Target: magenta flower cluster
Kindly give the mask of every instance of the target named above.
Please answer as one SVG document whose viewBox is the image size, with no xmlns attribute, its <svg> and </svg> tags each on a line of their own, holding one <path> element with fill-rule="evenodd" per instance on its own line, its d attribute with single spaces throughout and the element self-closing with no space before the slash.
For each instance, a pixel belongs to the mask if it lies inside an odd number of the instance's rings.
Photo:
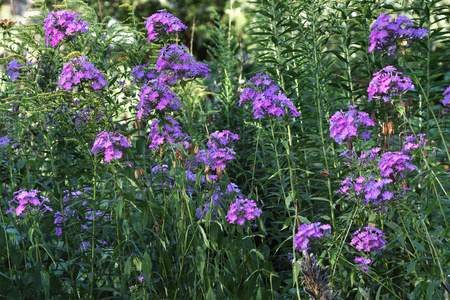
<svg viewBox="0 0 450 300">
<path fill-rule="evenodd" d="M 396 19 L 384 13 L 378 17 L 375 23 L 371 26 L 370 41 L 370 45 L 368 51 L 370 53 L 375 50 L 376 52 L 387 51 L 388 55 L 393 55 L 396 51 L 398 46 L 405 41 L 409 43 L 414 40 L 422 40 L 427 36 L 428 32 L 426 29 L 421 28 L 417 29 L 413 28 L 414 24 L 406 17 L 400 14 Z"/>
<path fill-rule="evenodd" d="M 124 136 L 119 133 L 115 132 L 109 132 L 103 131 L 99 134 L 98 134 L 91 151 L 94 155 L 104 151 L 105 155 L 104 162 L 109 162 L 113 159 L 118 159 L 122 157 L 122 153 L 119 149 L 131 147 L 131 145 Z"/>
<path fill-rule="evenodd" d="M 53 209 L 43 203 L 46 202 L 50 202 L 48 198 L 42 196 L 38 196 L 39 191 L 31 189 L 30 191 L 25 191 L 21 189 L 21 190 L 14 192 L 15 196 L 9 203 L 15 202 L 19 206 L 15 207 L 13 206 L 5 212 L 7 213 L 5 214 L 12 213 L 18 216 L 22 214 L 27 208 L 32 212 L 37 212 L 41 215 L 47 211 L 53 211 Z"/>
<path fill-rule="evenodd" d="M 443 94 L 444 98 L 442 103 L 444 106 L 448 106 L 450 103 L 450 85 L 444 92 Z"/>
<path fill-rule="evenodd" d="M 366 128 L 369 126 L 375 126 L 376 124 L 370 117 L 367 113 L 357 111 L 352 109 L 345 113 L 342 110 L 335 113 L 330 119 L 330 137 L 336 141 L 339 144 L 350 141 L 352 137 L 358 136 L 358 129 L 362 128 Z M 366 129 L 361 135 L 364 139 L 368 139 L 370 136 L 369 132 Z M 356 105 L 352 106 L 349 108 L 356 108 Z"/>
<path fill-rule="evenodd" d="M 57 12 L 53 11 L 49 12 L 47 16 L 44 20 L 44 29 L 46 38 L 46 42 L 47 48 L 50 43 L 52 47 L 58 46 L 59 42 L 64 40 L 73 39 L 78 35 L 88 32 L 87 28 L 91 26 L 84 20 L 80 18 L 83 16 L 66 10 L 62 10 Z"/>
<path fill-rule="evenodd" d="M 250 221 L 261 215 L 262 210 L 258 208 L 256 203 L 252 200 L 240 198 L 237 198 L 233 204 L 231 204 L 226 217 L 227 221 L 231 224 L 235 223 L 242 226 L 245 224 L 246 220 Z"/>
<path fill-rule="evenodd" d="M 196 61 L 193 56 L 189 54 L 189 50 L 186 46 L 174 44 L 161 48 L 155 67 L 160 74 L 158 80 L 161 82 L 172 85 L 183 79 L 188 79 L 210 77 L 209 73 L 210 69 L 207 68 L 207 64 Z"/>
<path fill-rule="evenodd" d="M 140 94 L 140 101 L 137 107 L 139 110 L 137 114 L 137 118 L 140 119 L 143 117 L 148 118 L 151 111 L 154 110 L 161 112 L 174 112 L 183 107 L 180 103 L 180 101 L 174 93 L 170 89 L 166 84 L 154 81 L 149 83 L 142 88 Z"/>
<path fill-rule="evenodd" d="M 141 65 L 137 65 L 132 71 L 131 75 L 133 78 L 133 84 L 145 84 L 154 79 L 156 75 L 156 71 L 150 67 L 150 63 L 146 63 L 148 64 Z"/>
<path fill-rule="evenodd" d="M 300 251 L 307 250 L 309 249 L 309 243 L 311 239 L 323 237 L 325 235 L 329 235 L 331 230 L 331 226 L 327 224 L 321 225 L 320 221 L 315 223 L 307 224 L 305 223 L 299 226 L 297 234 L 294 237 L 294 244 L 296 248 Z"/>
<path fill-rule="evenodd" d="M 72 90 L 76 86 L 86 83 L 90 85 L 94 90 L 105 88 L 107 84 L 103 75 L 93 64 L 89 62 L 87 56 L 81 56 L 77 58 L 72 58 L 68 63 L 64 64 L 62 72 L 58 81 L 59 87 L 67 91 Z"/>
<path fill-rule="evenodd" d="M 201 149 L 197 155 L 197 162 L 200 163 L 200 162 L 206 165 L 211 167 L 211 169 L 215 170 L 219 169 L 224 170 L 226 166 L 226 164 L 235 158 L 235 151 L 231 148 L 225 146 L 232 142 L 239 140 L 238 135 L 231 132 L 227 130 L 224 130 L 221 132 L 212 133 L 209 140 L 207 144 L 208 150 Z"/>
<path fill-rule="evenodd" d="M 356 249 L 360 251 L 369 252 L 373 250 L 377 252 L 382 251 L 387 243 L 385 239 L 386 237 L 384 233 L 380 230 L 375 227 L 367 226 L 362 229 L 358 229 L 353 235 L 354 236 L 351 241 L 350 245 L 355 246 Z"/>
<path fill-rule="evenodd" d="M 24 67 L 25 67 L 24 64 L 19 62 L 19 59 L 14 59 L 9 63 L 7 68 L 6 69 L 7 74 L 10 78 L 12 82 L 13 81 L 18 78 L 19 78 L 21 71 L 23 71 Z M 28 62 L 28 69 L 31 69 L 29 68 L 35 64 L 31 62 L 30 62 Z"/>
<path fill-rule="evenodd" d="M 175 33 L 181 32 L 187 29 L 187 26 L 182 23 L 181 20 L 169 13 L 167 13 L 166 9 L 158 10 L 158 12 L 150 16 L 144 23 L 148 32 L 148 42 L 156 40 L 162 35 L 171 35 Z"/>
<path fill-rule="evenodd" d="M 402 152 L 385 152 L 381 157 L 379 161 L 378 166 L 381 176 L 387 178 L 393 178 L 397 181 L 406 177 L 406 172 L 409 173 L 419 168 L 408 162 L 412 160 L 410 156 Z"/>
<path fill-rule="evenodd" d="M 220 185 L 213 190 L 206 193 L 206 203 L 203 203 L 203 209 L 197 208 L 196 213 L 197 218 L 203 219 L 208 211 L 211 211 L 211 219 L 215 220 L 219 217 L 219 213 L 218 209 L 223 209 L 221 202 L 222 202 L 223 198 L 233 196 L 239 194 L 240 190 L 236 184 L 230 182 L 227 186 L 225 191 L 221 191 Z M 195 182 L 195 178 L 193 178 L 193 182 Z M 213 176 L 215 175 L 210 175 Z"/>
<path fill-rule="evenodd" d="M 375 74 L 369 84 L 368 90 L 368 101 L 383 99 L 385 103 L 389 101 L 394 97 L 401 97 L 405 92 L 409 91 L 413 91 L 415 87 L 409 77 L 401 77 L 402 72 L 397 72 L 395 67 L 391 66 L 387 66 Z"/>
<path fill-rule="evenodd" d="M 151 142 L 149 146 L 150 150 L 155 150 L 161 146 L 166 143 L 178 143 L 190 138 L 189 136 L 181 131 L 181 127 L 177 121 L 172 118 L 168 117 L 162 122 L 158 120 L 153 121 L 150 125 L 150 132 L 148 138 Z M 159 126 L 163 126 L 160 133 Z"/>
<path fill-rule="evenodd" d="M 373 261 L 370 259 L 369 259 L 362 257 L 355 257 L 355 263 L 358 263 L 361 270 L 367 272 L 369 268 L 369 266 Z"/>
<path fill-rule="evenodd" d="M 246 104 L 246 105 L 251 104 L 253 113 L 255 119 L 260 119 L 269 118 L 274 116 L 278 117 L 282 115 L 286 115 L 289 117 L 298 117 L 300 114 L 287 96 L 281 92 L 279 86 L 272 84 L 273 80 L 270 79 L 268 75 L 263 75 L 262 72 L 248 80 L 246 89 L 245 87 L 240 96 L 239 105 Z"/>
</svg>

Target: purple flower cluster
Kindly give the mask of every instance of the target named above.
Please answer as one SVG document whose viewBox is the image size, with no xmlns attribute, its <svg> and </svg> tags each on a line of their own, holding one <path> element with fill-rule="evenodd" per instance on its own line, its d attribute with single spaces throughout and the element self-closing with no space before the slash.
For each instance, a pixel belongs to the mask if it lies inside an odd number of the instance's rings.
<svg viewBox="0 0 450 300">
<path fill-rule="evenodd" d="M 231 204 L 226 216 L 227 220 L 230 224 L 234 224 L 234 223 L 238 224 L 242 226 L 244 225 L 246 220 L 251 220 L 255 218 L 261 216 L 262 210 L 258 208 L 256 203 L 252 200 L 240 198 L 237 198 L 233 204 Z"/>
<path fill-rule="evenodd" d="M 427 36 L 428 32 L 426 29 L 421 28 L 417 29 L 413 28 L 414 24 L 407 17 L 400 15 L 396 18 L 391 18 L 391 16 L 384 13 L 378 17 L 375 23 L 371 26 L 370 41 L 371 43 L 368 50 L 369 54 L 373 51 L 381 52 L 382 51 L 387 50 L 388 56 L 393 54 L 397 51 L 397 46 L 401 44 L 405 41 L 409 43 L 414 40 L 422 40 Z"/>
<path fill-rule="evenodd" d="M 367 113 L 363 112 L 359 112 L 353 109 L 352 109 L 345 113 L 342 110 L 335 113 L 330 119 L 330 137 L 335 140 L 339 144 L 349 141 L 358 134 L 358 129 L 362 127 L 366 128 L 369 126 L 374 126 L 377 124 L 370 117 Z M 361 136 L 365 139 L 369 138 L 370 136 L 369 132 L 366 130 Z M 356 106 L 350 106 L 350 108 L 355 108 Z"/>
<path fill-rule="evenodd" d="M 383 99 L 385 103 L 386 102 L 390 101 L 393 96 L 401 97 L 403 93 L 414 90 L 414 85 L 409 77 L 400 77 L 401 72 L 397 72 L 395 67 L 391 66 L 387 66 L 375 74 L 369 84 L 368 90 L 368 101 Z"/>
<path fill-rule="evenodd" d="M 405 138 L 403 147 L 402 148 L 402 152 L 405 153 L 411 153 L 414 149 L 418 149 L 420 147 L 425 148 L 430 140 L 423 138 L 427 135 L 425 134 L 417 134 L 417 136 L 411 135 Z M 429 142 L 434 144 L 434 141 Z"/>
<path fill-rule="evenodd" d="M 5 137 L 0 137 L 0 149 L 3 148 L 4 148 L 10 144 L 12 142 L 8 137 L 4 136 Z"/>
<path fill-rule="evenodd" d="M 144 23 L 148 32 L 148 42 L 156 40 L 163 34 L 172 35 L 170 34 L 181 32 L 188 28 L 182 23 L 180 19 L 177 18 L 171 14 L 166 12 L 166 9 L 158 10 L 158 12 L 150 16 Z"/>
<path fill-rule="evenodd" d="M 235 151 L 231 148 L 224 146 L 239 139 L 237 135 L 227 130 L 223 130 L 225 131 L 213 133 L 210 135 L 210 139 L 207 144 L 208 148 L 207 150 L 200 150 L 196 157 L 198 163 L 202 163 L 206 165 L 211 167 L 211 169 L 215 170 L 219 169 L 224 170 L 228 162 L 234 159 Z"/>
<path fill-rule="evenodd" d="M 367 272 L 369 268 L 369 266 L 372 262 L 372 260 L 364 258 L 365 257 L 355 257 L 355 263 L 358 263 L 361 270 Z"/>
<path fill-rule="evenodd" d="M 22 69 L 23 70 L 24 69 L 25 65 L 21 63 L 20 64 L 19 59 L 14 59 L 9 63 L 7 69 L 6 67 L 7 74 L 11 79 L 11 81 L 13 81 L 19 77 Z M 28 63 L 28 69 L 30 69 L 34 64 L 35 63 L 29 62 Z"/>
<path fill-rule="evenodd" d="M 140 101 L 137 107 L 139 110 L 137 114 L 137 119 L 145 118 L 149 117 L 150 110 L 154 110 L 162 112 L 172 112 L 176 111 L 180 108 L 183 108 L 180 103 L 180 101 L 174 93 L 170 89 L 170 87 L 163 83 L 155 81 L 148 84 L 143 87 L 140 93 Z"/>
<path fill-rule="evenodd" d="M 169 117 L 168 117 L 162 122 L 158 120 L 153 121 L 150 125 L 151 130 L 150 131 L 148 138 L 151 142 L 149 146 L 150 150 L 155 150 L 161 146 L 166 143 L 175 143 L 183 141 L 190 138 L 188 135 L 183 133 L 179 124 L 177 121 Z M 159 126 L 163 126 L 162 127 L 160 132 Z"/>
<path fill-rule="evenodd" d="M 319 238 L 330 233 L 331 229 L 331 226 L 327 224 L 321 225 L 320 221 L 315 223 L 308 224 L 304 223 L 298 227 L 298 233 L 294 237 L 294 244 L 296 248 L 300 251 L 307 250 L 309 249 L 309 243 L 312 238 Z"/>
<path fill-rule="evenodd" d="M 156 70 L 152 69 L 149 65 L 151 64 L 149 63 L 142 65 L 138 65 L 133 69 L 131 74 L 133 78 L 133 84 L 145 84 L 151 80 L 155 79 Z"/>
<path fill-rule="evenodd" d="M 46 39 L 47 48 L 50 43 L 52 47 L 56 47 L 59 43 L 65 39 L 72 39 L 81 34 L 88 32 L 87 28 L 91 26 L 81 18 L 83 16 L 64 10 L 54 12 L 56 11 L 50 11 L 44 21 L 44 28 Z"/>
<path fill-rule="evenodd" d="M 7 213 L 5 214 L 12 213 L 18 216 L 22 214 L 27 208 L 31 210 L 31 212 L 37 212 L 41 215 L 47 211 L 54 211 L 50 207 L 43 203 L 46 202 L 50 202 L 48 198 L 41 196 L 36 195 L 41 192 L 33 189 L 29 191 L 20 190 L 13 193 L 16 195 L 9 203 L 16 202 L 14 203 L 20 204 L 16 207 L 13 206 L 5 212 Z"/>
<path fill-rule="evenodd" d="M 117 149 L 114 149 L 114 147 L 119 148 L 127 148 L 132 146 L 130 144 L 124 136 L 119 133 L 115 132 L 110 132 L 102 131 L 97 137 L 91 150 L 91 152 L 95 155 L 103 151 L 105 152 L 105 162 L 109 162 L 113 159 L 118 159 L 122 157 L 122 152 Z"/>
<path fill-rule="evenodd" d="M 72 58 L 68 63 L 64 64 L 62 72 L 58 81 L 59 87 L 67 91 L 72 90 L 73 87 L 85 82 L 89 83 L 91 87 L 95 90 L 105 88 L 107 84 L 103 75 L 93 64 L 89 62 L 87 56 L 81 56 L 77 58 Z"/>
<path fill-rule="evenodd" d="M 221 202 L 222 199 L 227 196 L 233 196 L 240 193 L 240 190 L 235 183 L 230 183 L 224 192 L 221 191 L 220 186 L 217 186 L 214 190 L 207 192 L 206 197 L 208 202 L 204 203 L 203 208 L 197 208 L 196 213 L 197 218 L 202 219 L 205 217 L 206 214 L 210 209 L 211 213 L 211 219 L 215 220 L 219 215 L 218 208 L 223 209 Z"/>
<path fill-rule="evenodd" d="M 369 226 L 364 228 L 364 230 L 358 229 L 353 235 L 352 241 L 351 241 L 350 245 L 355 246 L 357 250 L 366 252 L 370 252 L 372 249 L 377 252 L 383 250 L 386 244 L 385 235 L 382 231 L 375 227 Z"/>
<path fill-rule="evenodd" d="M 360 198 L 364 198 L 364 204 L 366 205 L 371 202 L 375 205 L 382 205 L 384 201 L 387 201 L 393 199 L 394 195 L 390 188 L 391 188 L 390 184 L 392 183 L 392 179 L 381 179 L 375 180 L 374 176 L 368 176 L 368 178 L 361 176 L 355 179 L 352 175 L 343 180 L 341 184 L 342 187 L 337 192 L 346 195 L 351 199 Z"/>
<path fill-rule="evenodd" d="M 444 92 L 443 94 L 444 98 L 442 103 L 444 106 L 448 106 L 450 103 L 450 85 Z"/>
<path fill-rule="evenodd" d="M 385 152 L 381 157 L 379 161 L 378 166 L 381 176 L 386 178 L 390 178 L 396 181 L 406 178 L 406 172 L 410 173 L 414 170 L 419 169 L 408 162 L 413 159 L 408 155 L 402 152 Z"/>
<path fill-rule="evenodd" d="M 275 116 L 278 117 L 284 114 L 290 117 L 298 117 L 300 114 L 292 103 L 280 89 L 277 85 L 271 83 L 274 81 L 270 79 L 268 75 L 264 75 L 262 72 L 248 80 L 248 85 L 242 92 L 240 96 L 239 105 L 251 103 L 253 107 L 254 119 L 261 119 Z"/>
<path fill-rule="evenodd" d="M 207 64 L 198 62 L 189 54 L 189 50 L 186 46 L 174 44 L 172 44 L 161 49 L 155 66 L 157 71 L 160 73 L 158 80 L 161 82 L 172 85 L 183 79 L 188 79 L 210 77 L 209 73 L 210 69 L 207 68 Z"/>
<path fill-rule="evenodd" d="M 65 221 L 69 220 L 71 218 L 76 218 L 81 224 L 81 229 L 88 229 L 88 226 L 83 222 L 87 221 L 91 221 L 95 218 L 96 221 L 100 221 L 109 217 L 102 212 L 103 211 L 98 210 L 94 212 L 89 208 L 86 200 L 81 201 L 81 206 L 83 209 L 83 211 L 79 211 L 70 207 L 70 204 L 64 206 L 64 213 L 57 211 L 54 215 L 55 219 L 54 222 L 57 236 L 62 235 L 62 227 Z M 79 198 L 85 198 L 87 192 L 91 188 L 85 188 L 81 191 L 77 191 L 73 192 L 65 191 L 65 194 L 63 198 L 63 203 L 79 201 Z"/>
</svg>

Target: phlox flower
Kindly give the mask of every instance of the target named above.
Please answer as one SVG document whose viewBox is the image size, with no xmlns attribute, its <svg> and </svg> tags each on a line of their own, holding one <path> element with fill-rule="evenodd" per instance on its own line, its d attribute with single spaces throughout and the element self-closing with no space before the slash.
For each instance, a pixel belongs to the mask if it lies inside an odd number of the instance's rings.
<svg viewBox="0 0 450 300">
<path fill-rule="evenodd" d="M 384 13 L 378 17 L 375 23 L 371 26 L 370 41 L 370 45 L 368 51 L 370 53 L 375 50 L 376 52 L 387 51 L 388 55 L 392 55 L 396 52 L 397 48 L 402 42 L 407 41 L 409 46 L 411 41 L 424 39 L 427 35 L 428 31 L 422 28 L 417 29 L 413 28 L 414 24 L 406 17 L 400 14 L 396 19 Z"/>
<path fill-rule="evenodd" d="M 400 77 L 401 72 L 397 72 L 395 67 L 387 66 L 378 72 L 374 74 L 374 76 L 370 82 L 367 92 L 368 92 L 368 101 L 383 99 L 385 103 L 389 101 L 394 97 L 401 97 L 405 92 L 414 90 L 414 85 L 409 77 Z"/>
<path fill-rule="evenodd" d="M 369 266 L 372 262 L 372 260 L 364 258 L 365 257 L 355 257 L 355 263 L 358 263 L 361 270 L 367 272 L 369 268 Z"/>
<path fill-rule="evenodd" d="M 54 11 L 49 12 L 47 16 L 44 20 L 44 30 L 46 38 L 46 44 L 48 48 L 49 44 L 53 47 L 56 47 L 61 41 L 74 38 L 78 35 L 88 32 L 87 28 L 91 26 L 84 20 L 80 18 L 83 16 L 65 10 L 61 10 L 56 12 Z"/>
<path fill-rule="evenodd" d="M 198 163 L 202 163 L 210 167 L 214 170 L 218 168 L 224 170 L 227 163 L 235 158 L 236 153 L 232 148 L 224 146 L 230 143 L 239 140 L 238 135 L 231 132 L 227 130 L 220 132 L 212 133 L 209 140 L 207 144 L 208 148 L 207 150 L 200 150 L 196 157 Z"/>
<path fill-rule="evenodd" d="M 173 118 L 167 117 L 163 122 L 159 120 L 153 121 L 150 125 L 150 132 L 148 138 L 151 142 L 149 146 L 150 150 L 155 150 L 161 146 L 166 143 L 178 143 L 190 138 L 189 136 L 181 131 L 181 127 L 177 121 Z"/>
<path fill-rule="evenodd" d="M 294 237 L 294 244 L 296 248 L 300 251 L 307 250 L 309 249 L 309 243 L 312 238 L 319 238 L 330 232 L 331 226 L 327 224 L 321 225 L 320 221 L 315 223 L 307 224 L 305 223 L 299 226 L 297 234 Z"/>
<path fill-rule="evenodd" d="M 26 70 L 25 66 L 24 64 L 19 62 L 21 60 L 17 59 L 14 59 L 9 63 L 7 68 L 6 69 L 7 74 L 10 78 L 12 82 L 13 81 L 18 78 L 19 78 L 21 71 Z M 31 62 L 30 62 L 28 62 L 28 70 L 35 64 Z"/>
<path fill-rule="evenodd" d="M 25 191 L 21 189 L 21 190 L 14 192 L 15 196 L 9 203 L 15 202 L 19 206 L 15 207 L 13 206 L 5 212 L 7 213 L 5 214 L 12 213 L 18 216 L 22 214 L 26 210 L 30 210 L 30 212 L 37 212 L 41 215 L 47 211 L 53 211 L 53 209 L 43 203 L 46 202 L 50 202 L 48 198 L 42 196 L 38 196 L 39 191 L 35 190 Z"/>
<path fill-rule="evenodd" d="M 166 9 L 158 10 L 158 12 L 150 16 L 144 23 L 148 32 L 148 42 L 156 40 L 163 34 L 167 35 L 171 35 L 175 33 L 181 32 L 187 29 L 187 26 L 182 23 L 181 20 L 169 13 L 167 13 Z"/>
<path fill-rule="evenodd" d="M 246 220 L 252 220 L 261 215 L 262 210 L 258 208 L 256 203 L 252 200 L 240 198 L 237 198 L 233 204 L 231 204 L 226 216 L 227 220 L 231 225 L 235 223 L 242 226 L 244 225 Z"/>
<path fill-rule="evenodd" d="M 248 80 L 246 89 L 245 87 L 240 96 L 239 105 L 246 104 L 251 104 L 255 119 L 262 119 L 275 116 L 278 117 L 285 115 L 289 117 L 298 117 L 300 114 L 287 96 L 281 92 L 279 86 L 272 84 L 273 80 L 270 79 L 268 75 L 263 75 L 262 72 Z"/>
<path fill-rule="evenodd" d="M 101 89 L 106 87 L 107 83 L 103 75 L 93 64 L 89 62 L 87 56 L 81 56 L 77 58 L 73 58 L 63 66 L 63 70 L 58 81 L 58 86 L 63 89 L 67 91 L 72 90 L 75 86 L 79 86 L 83 83 L 88 83 L 95 90 Z"/>
<path fill-rule="evenodd" d="M 152 81 L 142 87 L 140 94 L 140 101 L 137 106 L 139 110 L 137 116 L 138 119 L 148 117 L 150 111 L 154 110 L 162 112 L 174 112 L 183 107 L 180 103 L 180 101 L 175 94 L 171 91 L 169 86 L 163 83 L 156 81 Z"/>
<path fill-rule="evenodd" d="M 450 85 L 444 92 L 443 94 L 444 98 L 442 104 L 445 106 L 450 106 L 449 103 L 450 105 Z"/>
<path fill-rule="evenodd" d="M 102 131 L 97 137 L 91 150 L 91 152 L 95 155 L 103 151 L 104 151 L 105 155 L 105 162 L 109 162 L 113 159 L 118 159 L 122 157 L 122 152 L 117 149 L 126 148 L 131 147 L 131 145 L 124 136 L 119 133 L 115 132 L 110 132 Z M 113 148 L 116 147 L 116 149 Z"/>
<path fill-rule="evenodd" d="M 352 241 L 351 241 L 350 245 L 355 246 L 357 250 L 367 252 L 373 250 L 377 252 L 383 250 L 386 244 L 385 235 L 382 231 L 375 227 L 369 226 L 362 229 L 358 229 L 353 235 Z"/>
</svg>

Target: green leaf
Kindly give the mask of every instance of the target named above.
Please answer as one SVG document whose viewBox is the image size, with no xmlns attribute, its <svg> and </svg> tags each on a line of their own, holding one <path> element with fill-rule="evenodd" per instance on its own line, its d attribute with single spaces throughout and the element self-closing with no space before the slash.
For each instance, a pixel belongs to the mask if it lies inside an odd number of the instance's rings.
<svg viewBox="0 0 450 300">
<path fill-rule="evenodd" d="M 198 246 L 196 250 L 196 263 L 197 269 L 201 277 L 202 279 L 204 275 L 203 274 L 206 259 L 205 252 L 202 247 L 203 246 Z"/>
<path fill-rule="evenodd" d="M 20 171 L 24 166 L 25 165 L 27 160 L 25 159 L 20 159 L 17 164 L 17 170 Z"/>
<path fill-rule="evenodd" d="M 216 298 L 216 296 L 213 289 L 212 288 L 211 286 L 208 290 L 206 297 L 206 300 L 215 300 Z"/>
<path fill-rule="evenodd" d="M 146 276 L 151 277 L 152 271 L 152 261 L 150 255 L 147 253 L 149 252 L 145 252 L 143 256 L 142 263 L 142 271 Z"/>
<path fill-rule="evenodd" d="M 130 277 L 132 266 L 132 256 L 131 256 L 127 258 L 125 265 L 124 272 L 124 274 L 128 280 L 129 276 Z"/>
</svg>

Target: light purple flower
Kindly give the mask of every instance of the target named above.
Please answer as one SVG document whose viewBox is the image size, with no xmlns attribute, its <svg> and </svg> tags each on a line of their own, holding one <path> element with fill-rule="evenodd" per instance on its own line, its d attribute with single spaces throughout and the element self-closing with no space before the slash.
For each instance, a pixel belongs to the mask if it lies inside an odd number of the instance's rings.
<svg viewBox="0 0 450 300">
<path fill-rule="evenodd" d="M 400 14 L 397 18 L 393 18 L 385 12 L 377 18 L 376 22 L 371 26 L 370 41 L 370 45 L 368 50 L 369 54 L 373 51 L 380 52 L 387 50 L 388 55 L 391 55 L 397 52 L 397 47 L 405 41 L 408 41 L 407 47 L 413 40 L 422 40 L 428 35 L 428 31 L 422 28 L 416 29 L 411 26 L 415 25 L 406 17 Z"/>
<path fill-rule="evenodd" d="M 150 16 L 144 23 L 148 32 L 148 42 L 156 40 L 163 34 L 167 35 L 171 35 L 175 33 L 181 32 L 187 29 L 187 26 L 182 23 L 180 19 L 177 18 L 171 14 L 166 12 L 166 9 L 158 10 L 158 12 Z"/>
<path fill-rule="evenodd" d="M 50 11 L 44 21 L 44 29 L 46 38 L 46 42 L 47 48 L 50 43 L 52 47 L 56 47 L 59 43 L 64 40 L 73 39 L 78 35 L 88 32 L 87 28 L 91 26 L 81 18 L 82 16 L 66 10 L 56 11 Z"/>
<path fill-rule="evenodd" d="M 383 99 L 385 103 L 389 101 L 394 97 L 401 97 L 405 92 L 414 90 L 414 85 L 409 77 L 400 77 L 401 72 L 397 72 L 395 67 L 387 66 L 375 74 L 369 84 L 368 90 L 368 101 Z"/>
<path fill-rule="evenodd" d="M 9 63 L 7 68 L 6 69 L 7 74 L 10 78 L 12 82 L 13 81 L 18 78 L 19 78 L 21 73 L 24 73 L 24 71 L 29 71 L 32 65 L 33 67 L 34 63 L 30 62 L 26 63 L 28 64 L 27 68 L 25 68 L 24 64 L 19 62 L 21 60 L 17 59 L 14 59 Z"/>
<path fill-rule="evenodd" d="M 39 191 L 35 190 L 25 191 L 21 189 L 21 190 L 14 192 L 15 196 L 9 203 L 15 202 L 16 204 L 20 204 L 16 207 L 13 206 L 5 212 L 7 213 L 5 214 L 12 213 L 18 216 L 22 214 L 25 210 L 29 210 L 32 213 L 38 213 L 41 215 L 47 211 L 53 211 L 53 209 L 43 203 L 46 202 L 50 202 L 49 199 L 43 196 L 38 196 Z"/>
<path fill-rule="evenodd" d="M 361 270 L 367 272 L 369 268 L 369 266 L 372 262 L 372 260 L 364 258 L 365 257 L 356 257 L 355 259 L 355 263 L 358 263 Z"/>
<path fill-rule="evenodd" d="M 235 223 L 242 226 L 244 225 L 246 220 L 252 220 L 261 215 L 262 210 L 258 208 L 256 203 L 252 200 L 240 198 L 237 198 L 233 204 L 231 204 L 226 216 L 227 220 L 231 225 Z"/>
<path fill-rule="evenodd" d="M 372 249 L 377 252 L 383 250 L 386 244 L 385 235 L 382 231 L 375 227 L 369 226 L 364 228 L 364 230 L 359 229 L 352 235 L 354 236 L 350 244 L 350 245 L 355 246 L 357 250 L 366 252 L 370 252 Z"/>
<path fill-rule="evenodd" d="M 450 85 L 444 92 L 443 94 L 444 98 L 442 103 L 444 106 L 448 106 L 450 103 Z"/>
<path fill-rule="evenodd" d="M 140 93 L 140 101 L 137 107 L 139 110 L 137 116 L 138 119 L 144 118 L 148 118 L 151 111 L 153 110 L 161 112 L 174 112 L 183 107 L 180 103 L 180 101 L 175 94 L 171 91 L 169 86 L 163 83 L 157 81 L 153 81 L 148 83 L 149 84 L 144 85 Z"/>
<path fill-rule="evenodd" d="M 95 155 L 103 151 L 104 151 L 105 155 L 105 162 L 109 162 L 113 159 L 118 159 L 122 157 L 122 152 L 117 149 L 117 148 L 121 149 L 131 147 L 131 145 L 124 136 L 119 133 L 115 132 L 110 132 L 102 131 L 97 137 L 91 150 L 91 152 Z"/>
<path fill-rule="evenodd" d="M 341 144 L 349 141 L 354 137 L 358 135 L 358 129 L 363 128 L 365 129 L 369 126 L 375 126 L 376 124 L 370 117 L 367 113 L 357 111 L 352 109 L 345 113 L 342 110 L 335 113 L 330 119 L 330 137 L 334 139 L 337 143 Z M 371 136 L 366 130 L 361 136 L 365 139 Z"/>
<path fill-rule="evenodd" d="M 242 91 L 240 96 L 239 105 L 246 104 L 251 104 L 255 119 L 261 119 L 275 116 L 278 117 L 284 114 L 289 117 L 298 117 L 300 114 L 287 96 L 281 92 L 279 86 L 272 84 L 273 80 L 270 79 L 268 75 L 265 75 L 261 72 L 247 81 L 248 86 Z"/>
<path fill-rule="evenodd" d="M 330 233 L 331 229 L 331 226 L 327 224 L 321 225 L 320 221 L 315 223 L 307 224 L 305 223 L 299 226 L 297 234 L 294 237 L 294 244 L 296 248 L 300 251 L 307 250 L 309 249 L 309 243 L 312 238 L 319 238 Z"/>
<path fill-rule="evenodd" d="M 202 163 L 206 165 L 211 167 L 211 169 L 215 170 L 218 168 L 224 170 L 227 163 L 235 158 L 235 152 L 232 148 L 224 146 L 230 143 L 239 140 L 238 135 L 231 132 L 227 130 L 220 132 L 212 133 L 209 140 L 207 144 L 208 148 L 207 150 L 200 150 L 196 156 L 197 160 L 197 163 Z"/>
<path fill-rule="evenodd" d="M 93 64 L 89 62 L 87 56 L 81 56 L 77 58 L 72 58 L 68 63 L 64 64 L 62 72 L 58 81 L 58 86 L 63 89 L 67 91 L 72 90 L 76 86 L 80 86 L 84 83 L 88 84 L 95 90 L 105 88 L 107 84 L 102 73 L 97 70 Z"/>
<path fill-rule="evenodd" d="M 151 142 L 149 146 L 150 150 L 155 150 L 161 146 L 166 143 L 176 143 L 184 141 L 191 138 L 189 136 L 181 131 L 181 127 L 177 121 L 173 118 L 167 117 L 164 121 L 157 120 L 153 121 L 150 126 L 150 132 L 148 138 Z M 160 128 L 161 126 L 161 132 Z"/>
</svg>

